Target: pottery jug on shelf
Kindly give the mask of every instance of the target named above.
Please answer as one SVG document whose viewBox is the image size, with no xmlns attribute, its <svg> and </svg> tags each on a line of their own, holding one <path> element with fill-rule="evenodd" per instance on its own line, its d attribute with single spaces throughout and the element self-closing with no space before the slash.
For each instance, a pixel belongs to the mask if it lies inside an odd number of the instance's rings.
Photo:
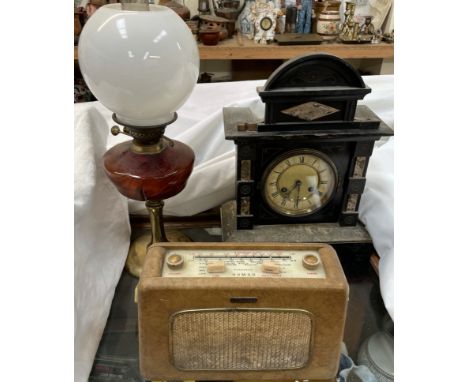
<svg viewBox="0 0 468 382">
<path fill-rule="evenodd" d="M 189 20 L 190 18 L 190 12 L 189 8 L 184 5 L 178 3 L 177 1 L 173 0 L 160 0 L 158 5 L 162 5 L 167 7 L 171 9 L 175 12 L 184 20 Z"/>
<path fill-rule="evenodd" d="M 223 40 L 228 37 L 230 37 L 228 31 L 229 24 L 229 20 L 218 16 L 208 15 L 204 15 L 200 17 L 200 28 L 199 35 L 203 28 L 203 30 L 207 29 L 218 28 L 219 32 L 219 40 Z"/>
<path fill-rule="evenodd" d="M 217 45 L 221 38 L 220 33 L 221 32 L 219 27 L 204 27 L 199 30 L 199 38 L 201 42 L 205 45 Z"/>
</svg>

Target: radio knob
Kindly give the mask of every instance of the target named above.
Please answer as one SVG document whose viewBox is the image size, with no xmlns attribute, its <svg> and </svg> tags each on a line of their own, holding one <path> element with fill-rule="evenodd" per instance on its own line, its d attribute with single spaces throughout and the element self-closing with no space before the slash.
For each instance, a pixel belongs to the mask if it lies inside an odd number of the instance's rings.
<svg viewBox="0 0 468 382">
<path fill-rule="evenodd" d="M 208 261 L 207 264 L 207 269 L 208 273 L 221 273 L 225 272 L 225 262 L 221 260 L 214 260 L 212 261 Z"/>
<path fill-rule="evenodd" d="M 271 260 L 268 260 L 263 262 L 261 268 L 263 272 L 270 273 L 278 274 L 281 273 L 280 265 L 275 262 Z"/>
<path fill-rule="evenodd" d="M 181 255 L 177 254 L 170 254 L 166 259 L 166 263 L 170 269 L 179 269 L 183 267 L 184 261 L 183 257 Z"/>
<path fill-rule="evenodd" d="M 312 254 L 308 254 L 303 257 L 302 263 L 304 267 L 304 268 L 312 270 L 318 267 L 320 263 L 320 259 L 316 255 Z"/>
</svg>

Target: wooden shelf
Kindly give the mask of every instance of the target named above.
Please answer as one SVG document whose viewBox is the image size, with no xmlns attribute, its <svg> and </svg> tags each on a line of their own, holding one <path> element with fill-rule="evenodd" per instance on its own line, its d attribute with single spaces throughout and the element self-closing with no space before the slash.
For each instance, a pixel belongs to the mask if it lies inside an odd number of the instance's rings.
<svg viewBox="0 0 468 382">
<path fill-rule="evenodd" d="M 289 59 L 301 55 L 309 53 L 329 53 L 345 59 L 363 59 L 374 58 L 381 59 L 394 57 L 394 45 L 386 43 L 372 44 L 352 44 L 324 43 L 317 45 L 298 45 L 280 46 L 276 44 L 263 45 L 257 44 L 250 40 L 244 38 L 240 41 L 235 38 L 222 41 L 216 46 L 206 46 L 202 44 L 198 45 L 201 60 L 262 60 Z M 75 62 L 78 58 L 78 50 L 75 45 L 74 54 Z"/>
<path fill-rule="evenodd" d="M 377 58 L 381 59 L 386 58 L 392 58 L 394 55 L 394 45 L 386 43 L 372 44 L 354 44 L 324 43 L 317 45 L 284 45 L 280 46 L 275 43 L 267 45 L 256 44 L 251 40 L 243 38 L 240 42 L 235 38 L 222 41 L 216 46 L 207 46 L 200 44 L 198 45 L 201 60 L 256 60 L 289 59 L 301 55 L 315 53 L 329 53 L 345 59 Z"/>
</svg>

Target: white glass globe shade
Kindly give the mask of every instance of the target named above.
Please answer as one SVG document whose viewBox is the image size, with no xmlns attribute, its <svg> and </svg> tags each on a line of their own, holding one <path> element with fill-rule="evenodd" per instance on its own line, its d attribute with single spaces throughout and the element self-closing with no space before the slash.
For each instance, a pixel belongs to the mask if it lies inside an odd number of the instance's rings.
<svg viewBox="0 0 468 382">
<path fill-rule="evenodd" d="M 171 121 L 175 112 L 186 100 L 195 86 L 199 72 L 199 58 L 198 49 L 190 29 L 176 13 L 167 7 L 150 5 L 150 11 L 122 10 L 119 3 L 100 7 L 87 21 L 80 36 L 78 51 L 80 69 L 87 84 L 94 95 L 102 104 L 115 113 L 121 123 L 138 126 L 148 126 L 164 124 Z"/>
</svg>

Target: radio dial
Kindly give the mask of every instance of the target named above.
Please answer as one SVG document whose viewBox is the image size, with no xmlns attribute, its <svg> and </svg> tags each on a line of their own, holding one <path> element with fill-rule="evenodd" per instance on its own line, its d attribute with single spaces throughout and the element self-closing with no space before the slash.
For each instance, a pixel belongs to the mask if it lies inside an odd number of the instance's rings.
<svg viewBox="0 0 468 382">
<path fill-rule="evenodd" d="M 184 259 L 181 255 L 177 254 L 171 254 L 166 258 L 166 262 L 169 268 L 172 269 L 178 269 L 182 268 L 184 263 Z"/>
<path fill-rule="evenodd" d="M 303 265 L 306 269 L 311 269 L 309 270 L 315 269 L 319 266 L 320 262 L 319 258 L 316 256 L 312 254 L 308 254 L 304 256 L 302 261 Z"/>
</svg>

